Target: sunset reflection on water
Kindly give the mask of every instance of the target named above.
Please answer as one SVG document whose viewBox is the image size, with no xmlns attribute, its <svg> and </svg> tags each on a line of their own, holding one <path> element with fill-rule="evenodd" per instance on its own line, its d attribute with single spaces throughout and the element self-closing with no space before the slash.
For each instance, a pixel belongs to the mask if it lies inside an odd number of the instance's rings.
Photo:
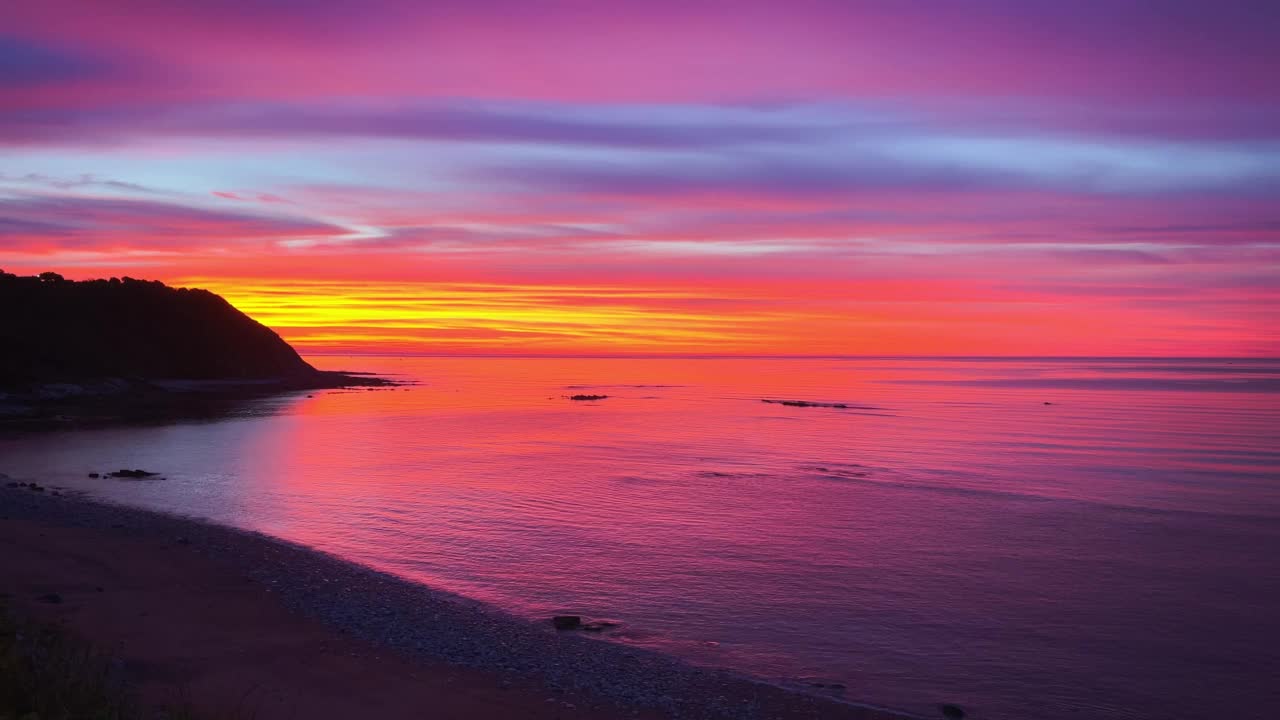
<svg viewBox="0 0 1280 720">
<path fill-rule="evenodd" d="M 0 440 L 5 472 L 35 475 L 125 503 L 195 514 L 271 533 L 536 618 L 565 611 L 624 622 L 614 638 L 776 678 L 820 677 L 845 683 L 857 698 L 924 712 L 933 698 L 957 699 L 997 717 L 1069 718 L 1087 700 L 1092 718 L 1130 718 L 1127 708 L 1161 709 L 1191 677 L 1232 689 L 1244 718 L 1267 680 L 1260 673 L 1278 631 L 1266 608 L 1280 594 L 1272 557 L 1280 546 L 1279 362 L 1253 361 L 314 357 L 317 366 L 377 371 L 410 382 L 399 388 L 318 392 L 265 401 L 223 421 L 59 433 Z M 165 482 L 102 484 L 86 472 L 126 466 L 162 471 Z M 760 400 L 801 400 L 849 407 L 793 407 Z M 604 394 L 604 401 L 572 401 L 572 394 Z"/>
</svg>

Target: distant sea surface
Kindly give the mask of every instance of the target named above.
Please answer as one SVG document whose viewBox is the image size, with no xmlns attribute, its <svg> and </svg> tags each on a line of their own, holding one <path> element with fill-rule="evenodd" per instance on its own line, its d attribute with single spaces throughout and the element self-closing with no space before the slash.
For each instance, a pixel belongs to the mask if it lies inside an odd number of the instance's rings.
<svg viewBox="0 0 1280 720">
<path fill-rule="evenodd" d="M 862 701 L 937 716 L 938 703 L 956 703 L 990 720 L 1273 718 L 1280 708 L 1280 360 L 978 359 L 666 359 L 339 357 L 308 358 L 320 368 L 381 372 L 416 384 L 391 390 L 325 391 L 260 401 L 227 418 L 209 421 L 25 435 L 0 439 L 0 471 L 87 491 L 111 501 L 190 514 L 279 536 L 538 619 L 566 612 L 622 622 L 612 640 L 666 651 L 696 663 L 733 668 L 778 681 Z M 85 475 L 125 467 L 158 471 L 164 481 L 90 480 Z M 569 400 L 572 394 L 608 394 L 596 403 Z M 799 408 L 761 399 L 826 403 Z"/>
</svg>

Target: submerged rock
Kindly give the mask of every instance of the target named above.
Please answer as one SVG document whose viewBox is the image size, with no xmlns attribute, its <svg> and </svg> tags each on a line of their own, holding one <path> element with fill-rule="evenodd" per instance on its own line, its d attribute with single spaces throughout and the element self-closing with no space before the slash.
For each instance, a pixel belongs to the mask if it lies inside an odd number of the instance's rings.
<svg viewBox="0 0 1280 720">
<path fill-rule="evenodd" d="M 573 615 L 560 615 L 552 617 L 552 623 L 557 630 L 564 631 L 578 631 L 594 633 L 599 633 L 622 626 L 621 622 L 610 620 L 601 620 L 585 621 L 581 616 Z"/>
<path fill-rule="evenodd" d="M 92 473 L 88 473 L 88 477 L 91 478 L 96 479 L 100 477 L 100 474 L 96 472 L 90 472 Z"/>
<path fill-rule="evenodd" d="M 966 716 L 966 713 L 960 706 L 952 704 L 942 704 L 940 708 L 942 715 L 949 720 L 960 720 Z"/>
<path fill-rule="evenodd" d="M 842 691 L 846 689 L 846 685 L 842 683 L 822 680 L 810 680 L 806 683 L 811 687 L 819 689 L 834 691 Z"/>
<path fill-rule="evenodd" d="M 151 477 L 158 475 L 158 473 L 137 469 L 121 469 L 111 473 L 109 473 L 108 477 L 124 479 L 139 479 Z"/>
<path fill-rule="evenodd" d="M 806 408 L 815 407 L 841 409 L 874 409 L 869 407 L 859 406 L 852 406 L 845 403 L 834 403 L 813 401 L 795 400 L 786 400 L 762 398 L 760 401 L 767 404 L 777 404 L 790 407 L 801 407 Z"/>
<path fill-rule="evenodd" d="M 59 593 L 49 593 L 39 597 L 38 601 L 43 603 L 52 604 L 61 604 L 63 599 Z"/>
<path fill-rule="evenodd" d="M 557 615 L 552 618 L 552 623 L 557 630 L 572 630 L 579 629 L 582 624 L 582 617 L 574 615 Z"/>
<path fill-rule="evenodd" d="M 568 396 L 568 399 L 575 401 L 592 401 L 606 399 L 610 396 L 600 394 L 577 394 Z"/>
</svg>

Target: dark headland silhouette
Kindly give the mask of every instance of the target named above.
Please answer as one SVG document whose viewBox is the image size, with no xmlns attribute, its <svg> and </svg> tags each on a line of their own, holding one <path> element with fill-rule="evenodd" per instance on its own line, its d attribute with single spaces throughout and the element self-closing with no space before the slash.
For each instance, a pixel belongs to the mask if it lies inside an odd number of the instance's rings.
<svg viewBox="0 0 1280 720">
<path fill-rule="evenodd" d="M 208 405 L 211 400 L 289 390 L 387 384 L 385 380 L 359 374 L 319 371 L 302 359 L 296 351 L 275 332 L 241 312 L 221 297 L 207 290 L 170 287 L 160 282 L 128 278 L 72 281 L 50 271 L 37 276 L 20 276 L 0 271 L 0 349 L 0 417 L 46 416 L 51 411 L 98 415 L 113 405 L 112 415 L 170 414 L 192 404 Z"/>
</svg>

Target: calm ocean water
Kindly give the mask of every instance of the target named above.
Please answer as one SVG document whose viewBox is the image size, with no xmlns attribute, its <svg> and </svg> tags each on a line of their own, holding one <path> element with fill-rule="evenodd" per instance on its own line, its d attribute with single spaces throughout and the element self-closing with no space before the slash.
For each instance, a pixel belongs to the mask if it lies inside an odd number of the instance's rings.
<svg viewBox="0 0 1280 720">
<path fill-rule="evenodd" d="M 1280 379 L 1280 361 L 1238 360 L 633 359 L 315 358 L 313 365 L 387 373 L 422 384 L 392 390 L 316 392 L 259 402 L 234 417 L 213 421 L 0 438 L 0 471 L 77 488 L 119 502 L 197 515 L 278 535 L 536 618 L 567 611 L 625 623 L 613 640 L 662 649 L 698 663 L 732 667 L 784 682 L 843 683 L 844 697 L 934 715 L 937 703 L 954 701 L 990 719 L 1269 718 L 1280 712 Z M 121 467 L 155 469 L 168 479 L 154 482 L 89 481 L 85 473 Z M 767 405 L 762 398 L 847 404 L 846 408 Z M 567 400 L 574 392 L 610 395 L 595 404 Z"/>
</svg>

